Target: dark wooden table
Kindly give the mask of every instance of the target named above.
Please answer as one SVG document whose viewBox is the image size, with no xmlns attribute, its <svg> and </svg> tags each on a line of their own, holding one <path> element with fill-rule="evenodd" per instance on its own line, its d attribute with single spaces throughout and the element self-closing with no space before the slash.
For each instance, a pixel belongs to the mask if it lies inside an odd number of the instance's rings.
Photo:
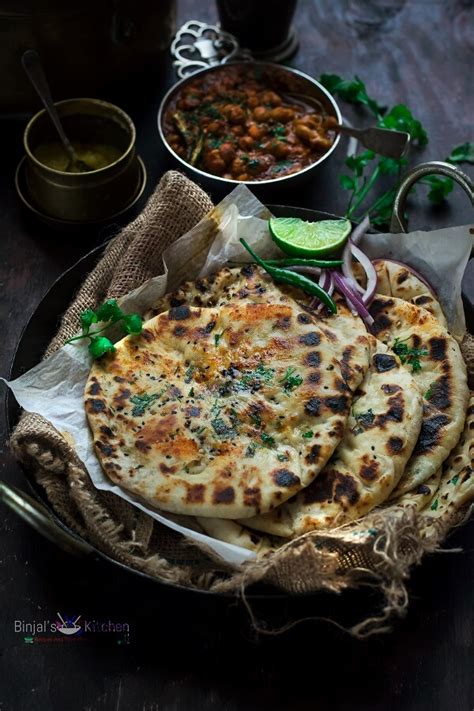
<svg viewBox="0 0 474 711">
<path fill-rule="evenodd" d="M 241 606 L 161 588 L 104 563 L 72 558 L 42 539 L 3 507 L 0 520 L 1 661 L 0 710 L 138 709 L 164 711 L 283 709 L 377 709 L 470 711 L 474 706 L 474 528 L 472 523 L 453 535 L 446 547 L 461 547 L 463 552 L 428 555 L 408 584 L 411 597 L 409 613 L 390 634 L 359 643 L 323 622 L 308 622 L 280 637 L 255 639 Z M 301 0 L 296 19 L 301 44 L 292 64 L 316 76 L 325 71 L 360 75 L 380 103 L 407 103 L 425 124 L 432 139 L 422 159 L 442 159 L 453 146 L 472 137 L 473 6 L 471 0 L 363 0 Z M 22 122 L 2 122 L 0 201 L 1 374 L 7 375 L 18 337 L 34 308 L 55 279 L 89 249 L 112 233 L 114 227 L 72 235 L 51 232 L 25 216 L 16 198 L 13 183 L 14 169 L 21 155 Z M 15 621 L 54 619 L 58 610 L 92 619 L 128 622 L 131 628 L 129 645 L 102 634 L 83 644 L 26 644 L 22 633 L 15 632 Z M 121 103 L 137 123 L 139 148 L 149 171 L 148 194 L 166 166 L 157 138 L 154 121 L 160 98 L 174 77 L 170 66 L 166 77 L 140 97 L 124 96 Z M 342 213 L 346 201 L 337 181 L 344 157 L 341 152 L 306 190 L 285 195 L 285 202 Z M 429 210 L 420 190 L 411 205 L 412 228 L 468 223 L 473 217 L 464 195 L 456 190 L 446 207 Z M 324 597 L 301 601 L 301 613 L 321 615 L 331 604 L 342 622 L 350 623 L 361 599 L 350 592 L 332 604 Z M 1 477 L 22 487 L 23 476 L 8 450 L 5 420 L 1 412 Z M 215 20 L 213 3 L 180 2 L 178 19 Z M 272 620 L 283 621 L 295 608 L 280 600 L 270 606 Z M 354 120 L 358 117 L 349 109 L 346 114 Z"/>
</svg>

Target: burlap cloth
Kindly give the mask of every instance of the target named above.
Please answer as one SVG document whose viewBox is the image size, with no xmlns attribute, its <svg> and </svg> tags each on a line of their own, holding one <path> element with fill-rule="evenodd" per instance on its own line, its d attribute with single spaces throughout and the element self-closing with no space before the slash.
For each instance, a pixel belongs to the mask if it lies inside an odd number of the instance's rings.
<svg viewBox="0 0 474 711">
<path fill-rule="evenodd" d="M 251 583 L 263 582 L 292 594 L 315 592 L 321 590 L 337 592 L 363 584 L 379 587 L 386 597 L 383 611 L 351 629 L 354 634 L 363 635 L 382 628 L 391 615 L 403 612 L 408 603 L 404 582 L 412 565 L 420 561 L 425 552 L 436 550 L 448 531 L 466 516 L 466 507 L 448 520 L 440 519 L 427 535 L 421 536 L 418 514 L 391 510 L 370 516 L 370 527 L 364 519 L 354 525 L 323 534 L 314 532 L 289 543 L 236 572 L 112 493 L 96 490 L 83 466 L 64 438 L 43 418 L 35 414 L 25 413 L 11 436 L 11 445 L 16 456 L 33 474 L 45 491 L 52 508 L 67 526 L 98 549 L 121 562 L 165 582 L 220 592 L 244 592 Z M 107 298 L 122 296 L 153 276 L 163 272 L 162 251 L 203 218 L 213 207 L 209 197 L 196 185 L 179 173 L 173 171 L 165 174 L 140 216 L 111 240 L 93 271 L 88 276 L 62 318 L 59 330 L 47 349 L 45 357 L 51 354 L 79 329 L 79 315 L 87 307 L 96 307 Z M 465 341 L 464 350 L 470 373 L 474 374 L 472 342 Z"/>
</svg>

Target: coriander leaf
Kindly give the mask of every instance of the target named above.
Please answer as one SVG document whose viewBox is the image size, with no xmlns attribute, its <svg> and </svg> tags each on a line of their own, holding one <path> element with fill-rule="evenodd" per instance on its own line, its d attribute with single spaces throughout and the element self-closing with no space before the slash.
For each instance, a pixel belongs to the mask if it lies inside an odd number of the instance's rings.
<svg viewBox="0 0 474 711">
<path fill-rule="evenodd" d="M 214 337 L 214 342 L 216 347 L 218 346 L 221 339 L 223 335 L 223 333 L 219 333 L 221 334 L 215 334 Z"/>
<path fill-rule="evenodd" d="M 225 439 L 234 438 L 237 434 L 236 430 L 232 427 L 226 424 L 224 420 L 220 417 L 217 417 L 211 421 L 211 425 L 216 433 L 220 438 Z"/>
<path fill-rule="evenodd" d="M 446 159 L 446 161 L 454 164 L 468 162 L 466 163 L 474 164 L 474 143 L 467 142 L 454 148 Z"/>
<path fill-rule="evenodd" d="M 357 188 L 357 181 L 349 176 L 345 175 L 343 175 L 339 177 L 339 181 L 342 187 L 347 190 L 356 190 Z"/>
<path fill-rule="evenodd" d="M 97 359 L 101 357 L 107 353 L 112 353 L 115 351 L 115 347 L 111 341 L 107 338 L 103 336 L 99 336 L 95 337 L 92 337 L 88 347 L 89 352 L 93 358 Z"/>
<path fill-rule="evenodd" d="M 132 410 L 132 417 L 142 416 L 147 408 L 150 407 L 153 402 L 159 398 L 160 398 L 164 391 L 164 389 L 158 393 L 147 394 L 147 393 L 134 395 L 129 399 L 135 406 Z"/>
<path fill-rule="evenodd" d="M 454 485 L 456 485 L 459 479 L 459 475 L 458 474 L 453 477 L 452 476 L 451 483 Z"/>
<path fill-rule="evenodd" d="M 263 445 L 270 448 L 275 445 L 275 441 L 274 438 L 268 435 L 264 432 L 262 433 L 261 434 L 261 438 Z"/>
<path fill-rule="evenodd" d="M 453 189 L 453 181 L 447 177 L 439 177 L 434 175 L 432 176 L 424 176 L 419 182 L 430 187 L 428 194 L 428 199 L 432 202 L 436 204 L 442 203 Z"/>
<path fill-rule="evenodd" d="M 125 332 L 129 334 L 137 334 L 141 333 L 142 329 L 142 321 L 141 317 L 137 314 L 130 314 L 124 316 L 122 321 L 122 325 Z"/>
<path fill-rule="evenodd" d="M 257 447 L 256 443 L 252 442 L 248 445 L 244 457 L 252 458 L 255 454 Z"/>
<path fill-rule="evenodd" d="M 289 458 L 288 454 L 284 453 L 286 454 L 280 453 L 282 454 L 277 454 L 277 457 L 278 461 L 288 461 L 289 459 Z"/>
<path fill-rule="evenodd" d="M 367 164 L 375 158 L 375 153 L 370 150 L 366 150 L 360 154 L 356 156 L 356 155 L 349 156 L 346 160 L 346 166 L 353 170 L 359 178 L 361 176 Z"/>
<path fill-rule="evenodd" d="M 402 103 L 393 107 L 384 117 L 379 120 L 378 125 L 383 128 L 408 132 L 412 142 L 417 142 L 421 146 L 428 144 L 428 137 L 426 132 L 422 125 L 418 120 L 414 118 L 409 108 Z"/>
<path fill-rule="evenodd" d="M 193 387 L 189 390 L 188 395 L 188 397 L 194 397 L 194 389 Z"/>
<path fill-rule="evenodd" d="M 433 390 L 436 385 L 436 382 L 432 382 L 424 395 L 424 397 L 427 401 L 428 400 L 432 397 L 433 393 Z"/>
<path fill-rule="evenodd" d="M 303 378 L 299 375 L 294 375 L 296 369 L 292 367 L 289 367 L 286 372 L 282 379 L 281 378 L 278 382 L 283 384 L 284 392 L 288 393 L 300 386 L 303 382 Z"/>
<path fill-rule="evenodd" d="M 109 299 L 97 309 L 96 313 L 98 321 L 108 321 L 117 320 L 121 319 L 124 315 L 117 303 L 116 299 Z"/>
<path fill-rule="evenodd" d="M 340 76 L 333 74 L 321 74 L 319 80 L 328 91 L 334 95 L 338 95 L 346 101 L 355 105 L 367 107 L 377 118 L 381 117 L 385 112 L 386 108 L 377 103 L 374 99 L 368 96 L 365 85 L 359 77 L 355 76 L 353 80 L 345 80 Z"/>
<path fill-rule="evenodd" d="M 408 162 L 406 159 L 398 159 L 398 160 L 386 157 L 384 157 L 379 160 L 378 166 L 382 174 L 389 175 L 397 175 L 402 167 L 406 166 Z"/>
<path fill-rule="evenodd" d="M 84 335 L 88 334 L 90 327 L 93 323 L 97 323 L 98 319 L 96 313 L 92 309 L 88 308 L 81 313 L 80 317 L 80 321 Z"/>
<path fill-rule="evenodd" d="M 437 497 L 433 503 L 432 503 L 430 508 L 431 508 L 432 511 L 436 511 L 438 509 L 439 501 Z"/>
<path fill-rule="evenodd" d="M 412 372 L 416 372 L 420 371 L 422 367 L 419 359 L 422 356 L 428 355 L 428 350 L 425 348 L 410 348 L 404 341 L 408 339 L 402 340 L 396 337 L 392 349 L 395 354 L 398 355 L 402 364 L 410 364 L 412 367 Z"/>
<path fill-rule="evenodd" d="M 308 439 L 313 437 L 313 432 L 311 431 L 309 431 L 302 434 L 303 439 L 304 438 L 306 438 Z"/>
</svg>

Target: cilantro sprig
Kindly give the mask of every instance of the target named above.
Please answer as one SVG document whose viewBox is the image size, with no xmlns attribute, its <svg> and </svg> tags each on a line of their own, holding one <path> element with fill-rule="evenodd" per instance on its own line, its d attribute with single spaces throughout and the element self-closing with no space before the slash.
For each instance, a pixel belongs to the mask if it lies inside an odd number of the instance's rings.
<svg viewBox="0 0 474 711">
<path fill-rule="evenodd" d="M 421 370 L 422 366 L 420 362 L 420 357 L 428 355 L 428 350 L 425 348 L 410 348 L 406 342 L 408 339 L 401 339 L 396 337 L 392 347 L 393 352 L 399 357 L 402 364 L 410 364 L 412 367 L 412 372 L 417 372 Z"/>
<path fill-rule="evenodd" d="M 300 386 L 303 382 L 303 378 L 298 373 L 295 376 L 296 368 L 292 367 L 288 367 L 283 377 L 278 382 L 282 384 L 284 390 L 287 394 L 291 392 L 296 388 Z"/>
<path fill-rule="evenodd" d="M 67 340 L 66 343 L 70 343 L 85 338 L 89 339 L 88 349 L 93 358 L 97 359 L 108 353 L 114 353 L 115 347 L 111 340 L 105 336 L 99 335 L 114 324 L 119 323 L 126 334 L 136 335 L 142 332 L 142 318 L 137 314 L 125 314 L 120 308 L 115 299 L 109 299 L 95 310 L 88 308 L 81 313 L 80 318 L 82 333 Z M 101 322 L 105 325 L 98 329 L 91 330 L 92 326 Z"/>
<path fill-rule="evenodd" d="M 365 215 L 369 215 L 372 224 L 378 226 L 388 225 L 391 217 L 396 190 L 402 171 L 408 163 L 405 157 L 397 160 L 377 156 L 371 151 L 365 151 L 358 155 L 349 157 L 346 163 L 352 174 L 339 177 L 342 187 L 350 193 L 346 216 L 358 221 Z M 427 145 L 429 140 L 426 130 L 405 104 L 399 104 L 388 110 L 368 94 L 365 85 L 359 77 L 355 76 L 353 80 L 347 80 L 335 74 L 322 74 L 319 80 L 331 93 L 356 106 L 364 108 L 377 119 L 377 125 L 382 128 L 404 131 L 410 134 L 411 143 L 423 147 Z M 428 198 L 434 205 L 443 202 L 453 190 L 453 182 L 450 178 L 433 175 L 422 178 L 419 182 L 429 188 Z M 446 161 L 455 164 L 466 163 L 474 163 L 474 143 L 467 142 L 453 148 Z M 368 198 L 382 176 L 395 176 L 395 183 L 370 203 Z"/>
</svg>

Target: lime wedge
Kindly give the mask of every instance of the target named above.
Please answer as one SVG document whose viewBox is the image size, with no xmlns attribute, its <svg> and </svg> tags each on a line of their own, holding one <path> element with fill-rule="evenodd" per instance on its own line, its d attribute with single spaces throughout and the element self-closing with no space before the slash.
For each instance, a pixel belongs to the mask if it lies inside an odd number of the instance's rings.
<svg viewBox="0 0 474 711">
<path fill-rule="evenodd" d="M 309 222 L 296 218 L 270 218 L 269 223 L 269 228 L 272 238 L 282 251 L 289 255 L 309 258 L 327 254 L 333 252 L 342 247 L 351 231 L 351 223 L 348 219 L 324 220 L 313 222 Z"/>
</svg>

